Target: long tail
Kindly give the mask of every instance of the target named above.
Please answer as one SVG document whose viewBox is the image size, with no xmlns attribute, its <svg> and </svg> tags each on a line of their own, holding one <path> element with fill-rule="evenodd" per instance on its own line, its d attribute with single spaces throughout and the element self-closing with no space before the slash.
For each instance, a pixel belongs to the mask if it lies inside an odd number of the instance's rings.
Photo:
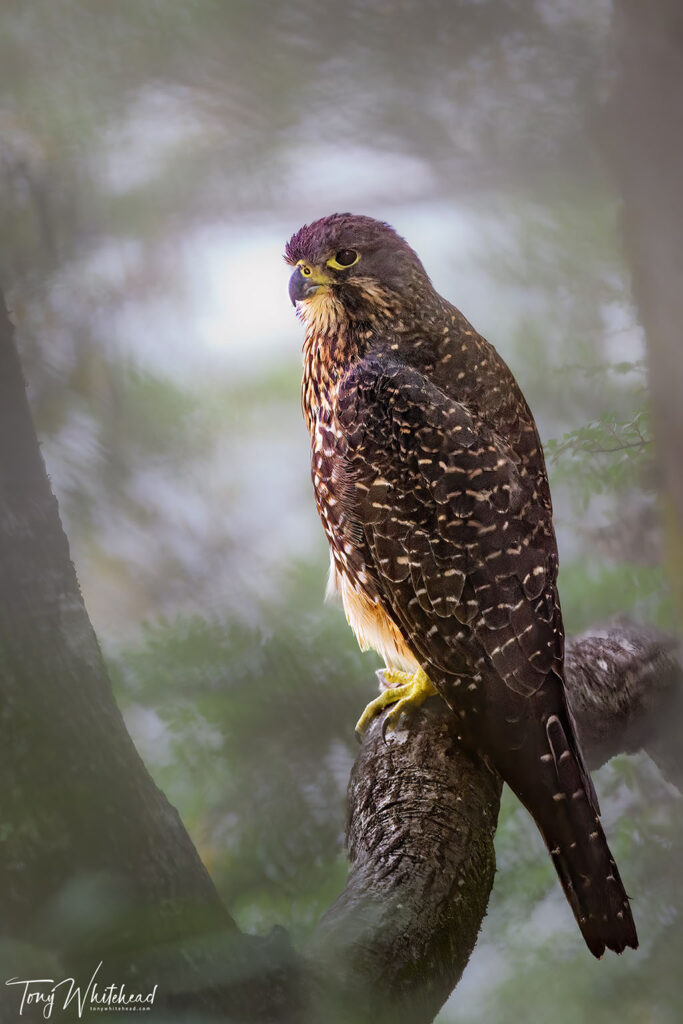
<svg viewBox="0 0 683 1024">
<path fill-rule="evenodd" d="M 620 954 L 628 946 L 637 949 L 638 939 L 627 896 L 589 793 L 590 784 L 559 717 L 551 714 L 546 723 L 548 751 L 542 758 L 542 772 L 550 784 L 535 788 L 533 800 L 525 798 L 529 793 L 518 793 L 534 817 L 548 847 L 566 896 L 588 947 L 595 957 L 601 957 L 606 947 Z M 510 781 L 515 790 L 514 779 Z"/>
</svg>

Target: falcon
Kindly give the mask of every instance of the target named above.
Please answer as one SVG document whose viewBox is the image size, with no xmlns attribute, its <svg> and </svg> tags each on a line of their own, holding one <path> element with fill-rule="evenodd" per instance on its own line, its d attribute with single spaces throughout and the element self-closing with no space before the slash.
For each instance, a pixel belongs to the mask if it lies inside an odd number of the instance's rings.
<svg viewBox="0 0 683 1024">
<path fill-rule="evenodd" d="M 288 292 L 305 327 L 302 407 L 311 439 L 312 475 L 317 506 L 330 547 L 330 589 L 340 593 L 345 613 L 362 649 L 374 648 L 385 661 L 382 694 L 368 705 L 357 726 L 360 733 L 387 707 L 384 728 L 395 728 L 401 716 L 434 694 L 441 695 L 455 717 L 460 743 L 500 773 L 532 815 L 546 843 L 568 901 L 591 953 L 600 958 L 606 947 L 618 953 L 638 943 L 629 903 L 599 820 L 598 801 L 583 760 L 564 687 L 562 618 L 557 589 L 558 558 L 544 457 L 534 419 L 513 375 L 496 351 L 433 286 L 416 253 L 389 225 L 365 216 L 337 213 L 300 228 L 286 245 L 285 260 L 293 267 Z"/>
</svg>

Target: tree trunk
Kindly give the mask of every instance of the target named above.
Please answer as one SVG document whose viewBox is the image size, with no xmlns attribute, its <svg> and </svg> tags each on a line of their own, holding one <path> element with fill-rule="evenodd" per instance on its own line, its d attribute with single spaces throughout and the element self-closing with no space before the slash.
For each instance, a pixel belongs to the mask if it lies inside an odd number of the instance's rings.
<svg viewBox="0 0 683 1024">
<path fill-rule="evenodd" d="M 683 6 L 679 0 L 619 0 L 614 5 L 614 44 L 616 60 L 616 78 L 606 117 L 607 152 L 613 175 L 621 192 L 625 241 L 632 274 L 633 292 L 647 340 L 650 394 L 667 541 L 665 562 L 683 615 L 683 364 L 683 206 L 680 200 L 683 177 L 683 134 L 681 122 L 681 99 L 683 95 Z"/>
<path fill-rule="evenodd" d="M 6 976 L 52 977 L 50 962 L 56 956 L 64 971 L 88 977 L 101 958 L 113 980 L 126 981 L 141 974 L 160 987 L 159 1001 L 182 1006 L 189 988 L 199 989 L 191 1004 L 197 1011 L 225 1008 L 224 988 L 238 1017 L 248 1012 L 253 1020 L 286 1020 L 285 1006 L 294 1006 L 286 949 L 241 935 L 221 901 L 177 813 L 153 782 L 136 751 L 114 701 L 104 662 L 81 596 L 65 536 L 36 439 L 7 313 L 0 303 L 0 677 L 2 700 L 0 718 L 0 810 L 2 853 L 0 860 L 0 932 Z M 0 999 L 15 1000 L 16 990 L 2 986 Z"/>
</svg>

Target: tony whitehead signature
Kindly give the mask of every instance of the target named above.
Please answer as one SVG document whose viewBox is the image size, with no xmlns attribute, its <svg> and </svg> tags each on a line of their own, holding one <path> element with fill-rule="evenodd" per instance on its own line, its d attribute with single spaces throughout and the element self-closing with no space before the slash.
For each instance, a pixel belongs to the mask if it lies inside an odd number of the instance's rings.
<svg viewBox="0 0 683 1024">
<path fill-rule="evenodd" d="M 73 1003 L 80 1020 L 86 1009 L 106 1011 L 120 1009 L 124 1007 L 130 1010 L 148 1010 L 153 1005 L 158 985 L 146 994 L 126 991 L 125 985 L 113 983 L 99 989 L 96 980 L 104 961 L 100 961 L 84 990 L 76 985 L 75 978 L 66 978 L 59 981 L 49 978 L 20 979 L 12 978 L 4 982 L 8 986 L 19 986 L 18 991 L 20 998 L 19 1016 L 23 1015 L 24 1007 L 41 1007 L 44 1019 L 50 1019 L 55 1005 L 65 1011 Z"/>
</svg>

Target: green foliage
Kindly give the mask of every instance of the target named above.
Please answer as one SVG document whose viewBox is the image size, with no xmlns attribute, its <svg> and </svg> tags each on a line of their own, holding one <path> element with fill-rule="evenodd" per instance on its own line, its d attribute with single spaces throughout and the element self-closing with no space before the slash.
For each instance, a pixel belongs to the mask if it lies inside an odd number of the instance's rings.
<svg viewBox="0 0 683 1024">
<path fill-rule="evenodd" d="M 119 651 L 111 663 L 118 697 L 160 786 L 180 811 L 231 910 L 248 929 L 266 933 L 277 922 L 289 928 L 298 939 L 308 932 L 341 888 L 345 872 L 341 841 L 345 789 L 356 746 L 352 725 L 373 690 L 372 659 L 361 657 L 337 609 L 320 607 L 320 574 L 302 570 L 290 579 L 276 603 L 261 610 L 267 629 L 230 622 L 180 619 L 146 626 L 138 645 Z M 143 726 L 151 719 L 154 742 L 147 747 Z"/>
<path fill-rule="evenodd" d="M 566 433 L 558 440 L 551 440 L 546 443 L 546 455 L 556 480 L 567 482 L 572 486 L 572 496 L 586 509 L 592 497 L 598 494 L 616 494 L 641 483 L 652 456 L 652 444 L 648 409 L 643 406 L 626 419 L 621 419 L 615 410 L 606 411 L 596 420 Z M 619 373 L 628 372 L 634 364 L 619 364 L 611 369 Z M 626 372 L 618 367 L 627 366 Z"/>
<path fill-rule="evenodd" d="M 593 560 L 577 560 L 563 565 L 560 572 L 560 591 L 566 628 L 571 632 L 577 632 L 628 612 L 629 616 L 668 629 L 675 627 L 675 611 L 661 566 L 654 566 Z"/>
</svg>

